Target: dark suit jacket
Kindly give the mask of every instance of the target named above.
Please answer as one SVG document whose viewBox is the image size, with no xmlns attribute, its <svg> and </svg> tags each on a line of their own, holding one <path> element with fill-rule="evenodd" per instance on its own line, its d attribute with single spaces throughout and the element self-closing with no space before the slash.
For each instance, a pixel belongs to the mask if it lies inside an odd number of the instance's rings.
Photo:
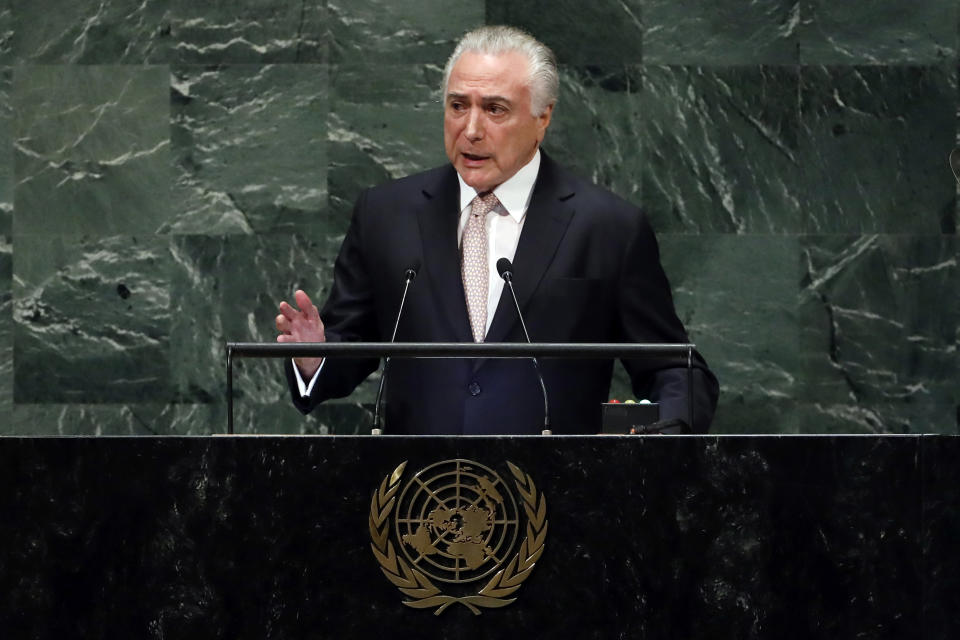
<svg viewBox="0 0 960 640">
<path fill-rule="evenodd" d="M 661 266 L 656 238 L 641 211 L 611 193 L 570 174 L 544 155 L 514 259 L 514 283 L 530 336 L 535 342 L 578 342 L 680 343 L 689 341 L 674 308 L 670 288 Z M 333 287 L 321 313 L 329 341 L 389 341 L 401 297 L 405 270 L 414 266 L 419 272 L 411 286 L 397 335 L 398 342 L 468 342 L 472 340 L 461 277 L 458 243 L 459 186 L 453 166 L 445 166 L 367 190 L 360 196 L 335 266 Z M 533 366 L 529 360 L 484 359 L 392 359 L 386 391 L 385 432 L 397 434 L 538 434 L 543 425 L 543 401 Z M 612 360 L 545 360 L 540 360 L 550 400 L 553 433 L 599 433 L 602 402 L 608 399 Z M 635 394 L 661 403 L 661 418 L 687 418 L 687 372 L 677 358 L 652 361 L 625 361 Z M 295 405 L 305 413 L 327 398 L 346 396 L 379 365 L 376 360 L 349 360 L 328 358 L 309 399 L 300 397 L 289 361 L 286 366 Z M 694 379 L 694 430 L 704 432 L 709 426 L 717 400 L 717 381 L 698 354 Z M 524 342 L 516 311 L 505 287 L 485 341 Z"/>
</svg>

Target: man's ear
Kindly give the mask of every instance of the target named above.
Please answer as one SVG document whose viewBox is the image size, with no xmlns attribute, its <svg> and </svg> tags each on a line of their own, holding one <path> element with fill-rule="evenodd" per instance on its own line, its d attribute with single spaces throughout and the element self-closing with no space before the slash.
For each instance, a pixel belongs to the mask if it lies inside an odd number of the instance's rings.
<svg viewBox="0 0 960 640">
<path fill-rule="evenodd" d="M 537 118 L 540 129 L 540 140 L 542 143 L 546 130 L 550 123 L 554 105 L 550 104 L 545 109 Z"/>
</svg>

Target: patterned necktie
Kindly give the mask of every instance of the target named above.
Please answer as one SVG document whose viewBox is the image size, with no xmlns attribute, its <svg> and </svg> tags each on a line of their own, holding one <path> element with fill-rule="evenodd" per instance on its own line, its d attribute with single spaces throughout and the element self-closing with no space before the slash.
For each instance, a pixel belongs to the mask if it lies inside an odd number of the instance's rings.
<svg viewBox="0 0 960 640">
<path fill-rule="evenodd" d="M 462 275 L 468 311 L 473 335 L 475 342 L 483 342 L 486 327 L 489 272 L 487 253 L 488 240 L 485 221 L 488 213 L 500 203 L 491 191 L 474 198 L 468 220 L 463 232 L 461 247 L 462 251 Z"/>
</svg>

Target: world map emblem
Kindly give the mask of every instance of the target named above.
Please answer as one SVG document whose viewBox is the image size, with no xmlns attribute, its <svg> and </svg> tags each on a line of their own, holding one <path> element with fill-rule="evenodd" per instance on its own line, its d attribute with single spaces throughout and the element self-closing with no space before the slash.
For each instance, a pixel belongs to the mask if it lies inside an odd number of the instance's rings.
<svg viewBox="0 0 960 640">
<path fill-rule="evenodd" d="M 479 615 L 483 609 L 503 607 L 515 601 L 517 593 L 543 552 L 547 533 L 546 500 L 538 491 L 531 477 L 514 464 L 506 462 L 511 475 L 506 478 L 488 466 L 466 459 L 453 459 L 432 464 L 415 473 L 404 482 L 405 461 L 383 480 L 372 498 L 369 521 L 373 553 L 385 576 L 406 596 L 405 605 L 420 609 L 434 609 L 437 616 L 452 604 L 460 604 Z"/>
</svg>

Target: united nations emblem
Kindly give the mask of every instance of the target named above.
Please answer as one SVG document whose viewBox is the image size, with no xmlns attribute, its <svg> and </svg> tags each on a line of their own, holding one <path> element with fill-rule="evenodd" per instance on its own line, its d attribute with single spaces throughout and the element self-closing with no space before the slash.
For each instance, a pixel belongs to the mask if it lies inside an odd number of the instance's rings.
<svg viewBox="0 0 960 640">
<path fill-rule="evenodd" d="M 527 474 L 508 461 L 513 483 L 506 483 L 496 471 L 471 460 L 455 459 L 432 464 L 418 472 L 401 487 L 406 461 L 385 477 L 372 497 L 369 521 L 373 553 L 386 577 L 409 599 L 403 601 L 404 605 L 420 609 L 435 608 L 436 616 L 453 604 L 460 603 L 479 616 L 481 609 L 503 607 L 515 601 L 513 595 L 528 577 L 543 551 L 547 532 L 546 501 Z M 519 507 L 513 489 L 520 497 Z M 523 537 L 517 550 L 517 539 Z"/>
</svg>

